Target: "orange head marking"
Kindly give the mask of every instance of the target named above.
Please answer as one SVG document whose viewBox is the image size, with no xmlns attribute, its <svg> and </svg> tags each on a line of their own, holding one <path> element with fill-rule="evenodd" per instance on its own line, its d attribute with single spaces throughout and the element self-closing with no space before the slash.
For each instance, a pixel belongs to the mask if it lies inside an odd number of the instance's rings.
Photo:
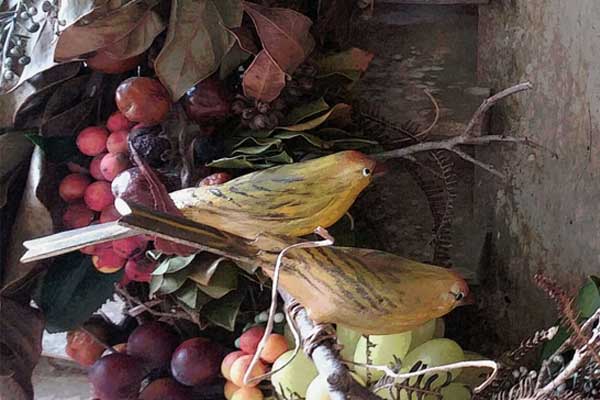
<svg viewBox="0 0 600 400">
<path fill-rule="evenodd" d="M 468 285 L 464 279 L 461 274 L 456 271 L 450 271 L 456 278 L 455 282 L 451 289 L 451 293 L 454 297 L 456 302 L 455 307 L 463 305 L 474 304 L 474 298 L 470 292 Z"/>
<path fill-rule="evenodd" d="M 344 159 L 347 164 L 357 168 L 362 176 L 371 179 L 376 168 L 377 162 L 366 155 L 358 151 L 354 150 L 349 150 L 341 153 Z"/>
</svg>

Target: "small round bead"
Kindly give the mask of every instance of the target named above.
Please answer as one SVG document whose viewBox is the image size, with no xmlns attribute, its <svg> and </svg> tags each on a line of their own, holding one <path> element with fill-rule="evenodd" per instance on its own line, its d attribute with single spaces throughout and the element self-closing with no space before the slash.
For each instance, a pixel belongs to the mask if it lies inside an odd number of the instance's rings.
<svg viewBox="0 0 600 400">
<path fill-rule="evenodd" d="M 53 8 L 52 4 L 48 1 L 44 1 L 44 3 L 42 5 L 42 10 L 45 12 L 49 12 Z"/>
<path fill-rule="evenodd" d="M 36 8 L 34 7 L 29 7 L 27 13 L 28 11 L 28 14 L 32 16 L 37 15 L 37 11 L 38 12 Z"/>
<path fill-rule="evenodd" d="M 26 56 L 21 56 L 18 61 L 20 65 L 25 65 L 29 64 L 31 60 L 30 57 Z"/>
<path fill-rule="evenodd" d="M 285 317 L 283 313 L 276 313 L 274 316 L 274 322 L 276 323 L 280 323 L 284 321 Z"/>
</svg>

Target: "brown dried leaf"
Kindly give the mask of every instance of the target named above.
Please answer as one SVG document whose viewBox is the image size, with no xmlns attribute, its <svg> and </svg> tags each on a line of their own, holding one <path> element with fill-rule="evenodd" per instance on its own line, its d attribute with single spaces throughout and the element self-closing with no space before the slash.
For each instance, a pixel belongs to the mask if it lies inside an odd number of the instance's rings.
<svg viewBox="0 0 600 400">
<path fill-rule="evenodd" d="M 27 160 L 32 151 L 33 145 L 25 136 L 22 132 L 9 132 L 4 134 L 0 135 L 0 149 L 2 149 L 2 156 L 0 159 L 0 208 L 5 207 L 7 196 L 7 192 L 17 173 L 21 164 Z"/>
<path fill-rule="evenodd" d="M 285 86 L 285 72 L 274 62 L 266 51 L 262 50 L 253 61 L 244 75 L 242 84 L 245 96 L 269 102 L 277 98 Z"/>
<path fill-rule="evenodd" d="M 0 294 L 5 295 L 18 291 L 28 280 L 42 268 L 42 262 L 36 262 L 25 264 L 19 262 L 20 257 L 25 253 L 25 249 L 22 245 L 23 241 L 53 233 L 53 225 L 50 213 L 44 204 L 38 199 L 37 191 L 45 172 L 44 157 L 41 148 L 35 148 L 32 156 L 25 190 L 10 237 L 6 263 L 2 275 L 2 281 L 0 287 Z"/>
<path fill-rule="evenodd" d="M 243 26 L 237 28 L 233 28 L 229 30 L 234 36 L 240 48 L 246 52 L 256 56 L 260 50 L 254 39 L 254 35 L 250 28 Z"/>
<path fill-rule="evenodd" d="M 31 96 L 35 94 L 35 90 L 34 86 L 26 82 L 11 92 L 6 94 L 0 95 L 0 118 L 0 128 L 5 128 L 13 126 L 14 119 L 18 110 Z"/>
<path fill-rule="evenodd" d="M 140 22 L 131 33 L 124 38 L 102 50 L 116 59 L 122 59 L 129 58 L 144 52 L 151 46 L 154 40 L 165 28 L 165 24 L 156 12 L 152 11 L 146 13 Z"/>
<path fill-rule="evenodd" d="M 33 370 L 40 357 L 42 349 L 42 335 L 44 327 L 43 317 L 39 311 L 8 298 L 0 297 L 0 348 L 2 352 L 0 366 L 0 399 L 24 400 L 33 399 L 33 390 L 31 379 Z"/>
<path fill-rule="evenodd" d="M 155 69 L 159 78 L 169 91 L 173 100 L 178 100 L 189 89 L 197 83 L 214 73 L 218 68 L 221 61 L 236 41 L 227 29 L 236 27 L 241 24 L 242 14 L 241 6 L 238 0 L 173 0 L 168 32 L 165 44 L 155 62 Z"/>
<path fill-rule="evenodd" d="M 283 71 L 290 74 L 304 61 L 314 48 L 315 42 L 309 32 L 312 22 L 309 18 L 291 9 L 279 8 L 270 8 L 244 1 L 243 6 L 245 11 L 249 14 L 255 25 L 263 47 Z"/>
<path fill-rule="evenodd" d="M 131 1 L 113 11 L 105 7 L 96 8 L 91 14 L 85 16 L 66 29 L 60 34 L 54 55 L 55 60 L 60 61 L 69 60 L 113 44 L 126 38 L 137 26 L 146 21 L 147 14 L 152 14 L 150 3 L 139 1 Z"/>
</svg>

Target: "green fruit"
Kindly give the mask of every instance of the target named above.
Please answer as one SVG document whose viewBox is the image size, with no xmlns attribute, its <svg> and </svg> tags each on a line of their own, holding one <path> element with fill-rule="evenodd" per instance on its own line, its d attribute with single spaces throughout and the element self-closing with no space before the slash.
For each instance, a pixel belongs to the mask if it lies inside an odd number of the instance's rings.
<svg viewBox="0 0 600 400">
<path fill-rule="evenodd" d="M 411 331 L 412 335 L 410 347 L 409 351 L 430 340 L 434 337 L 435 329 L 436 329 L 437 319 L 434 319 L 429 321 L 417 328 Z"/>
<path fill-rule="evenodd" d="M 299 352 L 295 358 L 282 370 L 272 375 L 271 380 L 276 392 L 281 396 L 285 398 L 289 398 L 306 397 L 306 392 L 309 385 L 314 378 L 317 377 L 318 373 L 312 361 L 303 353 Z M 293 354 L 293 349 L 281 355 L 273 364 L 272 369 L 275 370 L 279 368 L 289 360 Z"/>
<path fill-rule="evenodd" d="M 461 373 L 459 377 L 457 377 L 456 382 L 461 383 L 470 387 L 470 388 L 474 388 L 478 386 L 485 381 L 489 373 L 489 369 L 485 368 L 464 368 Z M 486 358 L 480 354 L 468 351 L 464 351 L 465 361 L 484 360 Z"/>
<path fill-rule="evenodd" d="M 310 384 L 306 392 L 306 396 L 305 400 L 330 400 L 329 391 L 329 387 L 327 381 L 323 375 L 318 375 Z M 357 374 L 351 373 L 353 377 L 360 385 L 365 386 L 365 382 Z"/>
<path fill-rule="evenodd" d="M 354 356 L 355 350 L 358 342 L 361 336 L 361 334 L 346 327 L 338 324 L 336 329 L 337 337 L 337 342 L 344 346 L 340 353 L 341 357 L 345 360 L 352 360 Z"/>
<path fill-rule="evenodd" d="M 402 373 L 409 372 L 418 361 L 424 364 L 429 368 L 457 362 L 464 360 L 464 353 L 460 346 L 452 340 L 442 338 L 440 339 L 433 339 L 421 345 L 409 352 L 403 360 L 403 366 L 401 370 Z M 446 374 L 442 371 L 434 382 L 431 387 L 435 388 L 440 387 L 446 380 Z M 451 371 L 453 379 L 460 375 L 461 369 L 455 369 Z M 424 382 L 436 373 L 425 374 L 423 381 Z M 410 383 L 416 382 L 417 377 L 410 378 Z"/>
<path fill-rule="evenodd" d="M 369 336 L 369 349 L 367 349 L 367 337 L 361 337 L 357 343 L 354 355 L 354 362 L 364 364 L 389 366 L 396 362 L 396 358 L 402 360 L 408 352 L 410 346 L 412 335 L 411 331 L 402 333 L 390 335 L 373 335 Z M 376 381 L 384 375 L 384 372 L 372 369 L 369 369 L 370 375 L 369 379 L 366 368 L 357 366 L 355 368 L 356 373 L 367 382 L 372 382 Z"/>
</svg>

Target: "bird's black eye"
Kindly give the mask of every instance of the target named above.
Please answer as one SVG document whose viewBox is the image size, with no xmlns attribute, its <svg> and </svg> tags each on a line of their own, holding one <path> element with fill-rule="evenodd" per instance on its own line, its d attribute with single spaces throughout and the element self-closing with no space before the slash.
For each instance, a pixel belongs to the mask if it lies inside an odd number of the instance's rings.
<svg viewBox="0 0 600 400">
<path fill-rule="evenodd" d="M 369 168 L 365 168 L 362 170 L 362 174 L 366 177 L 371 175 L 371 170 Z"/>
<path fill-rule="evenodd" d="M 460 300 L 464 299 L 465 295 L 463 292 L 459 292 L 457 293 L 453 293 L 455 297 L 456 301 L 462 301 Z"/>
</svg>

